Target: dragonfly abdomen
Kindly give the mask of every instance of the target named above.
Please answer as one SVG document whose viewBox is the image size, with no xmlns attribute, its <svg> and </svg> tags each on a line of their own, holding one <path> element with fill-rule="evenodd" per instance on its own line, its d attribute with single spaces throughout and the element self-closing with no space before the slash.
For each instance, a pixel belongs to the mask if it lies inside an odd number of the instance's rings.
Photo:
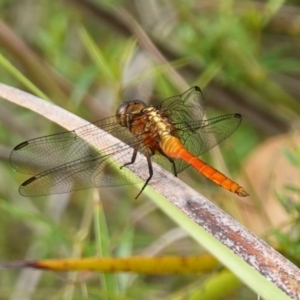
<svg viewBox="0 0 300 300">
<path fill-rule="evenodd" d="M 186 150 L 184 146 L 179 139 L 173 136 L 168 136 L 162 144 L 164 153 L 168 156 L 175 159 L 175 158 L 184 160 L 190 165 L 194 167 L 198 172 L 202 174 L 207 178 L 225 189 L 234 193 L 242 197 L 248 196 L 248 193 L 238 184 L 214 168 L 203 161 Z"/>
</svg>

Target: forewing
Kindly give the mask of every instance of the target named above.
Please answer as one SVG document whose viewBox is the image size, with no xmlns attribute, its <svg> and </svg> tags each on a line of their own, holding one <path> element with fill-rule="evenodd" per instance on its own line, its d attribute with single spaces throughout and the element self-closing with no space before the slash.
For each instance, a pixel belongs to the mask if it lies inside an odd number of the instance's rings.
<svg viewBox="0 0 300 300">
<path fill-rule="evenodd" d="M 161 109 L 165 110 L 167 116 L 173 124 L 174 123 L 190 122 L 192 121 L 201 120 L 204 116 L 205 111 L 204 104 L 203 96 L 200 88 L 196 86 L 191 88 L 181 95 L 169 98 L 162 101 L 161 105 Z"/>
<path fill-rule="evenodd" d="M 79 128 L 73 131 L 69 131 L 47 136 L 36 138 L 22 143 L 15 147 L 11 153 L 10 162 L 13 168 L 20 173 L 32 174 L 36 174 L 85 157 L 100 155 L 100 151 L 90 145 L 90 142 L 100 144 L 107 144 L 108 134 L 110 134 L 128 143 L 134 144 L 138 139 L 126 128 L 120 126 L 117 121 L 115 116 L 113 116 Z M 111 149 L 102 149 L 104 153 L 111 152 Z M 98 127 L 105 131 L 100 133 Z M 84 135 L 85 139 L 80 138 Z"/>
</svg>

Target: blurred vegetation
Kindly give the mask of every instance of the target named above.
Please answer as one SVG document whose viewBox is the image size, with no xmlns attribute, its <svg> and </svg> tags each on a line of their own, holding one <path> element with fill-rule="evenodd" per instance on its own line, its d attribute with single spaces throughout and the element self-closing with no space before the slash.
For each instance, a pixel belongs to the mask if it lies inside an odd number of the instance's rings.
<svg viewBox="0 0 300 300">
<path fill-rule="evenodd" d="M 229 169 L 237 175 L 244 161 L 257 146 L 270 137 L 285 133 L 297 127 L 300 110 L 300 6 L 298 1 L 271 0 L 267 1 L 190 1 L 178 2 L 166 1 L 68 0 L 62 1 L 34 0 L 16 1 L 0 0 L 0 82 L 37 94 L 37 89 L 55 103 L 92 122 L 115 113 L 116 108 L 122 101 L 137 98 L 154 104 L 167 97 L 179 94 L 191 86 L 198 85 L 203 89 L 207 105 L 207 117 L 234 112 L 242 113 L 244 119 L 240 128 L 221 148 Z M 24 140 L 60 131 L 45 118 L 1 100 L 0 119 L 0 155 L 1 159 L 0 206 L 0 261 L 53 257 L 90 256 L 98 254 L 104 241 L 99 241 L 98 229 L 107 226 L 109 241 L 105 248 L 111 251 L 105 255 L 156 254 L 194 254 L 199 252 L 199 246 L 156 209 L 146 197 L 133 200 L 140 186 L 102 189 L 100 194 L 104 212 L 95 210 L 92 191 L 84 191 L 69 195 L 58 195 L 41 200 L 22 198 L 17 192 L 19 184 L 25 180 L 25 176 L 12 172 L 7 159 L 12 147 Z M 213 274 L 206 276 L 118 276 L 118 285 L 115 276 L 102 277 L 98 274 L 86 273 L 55 274 L 32 272 L 1 271 L 0 294 L 6 299 L 16 297 L 18 289 L 31 290 L 32 299 L 56 299 L 174 299 L 177 293 L 188 300 L 194 284 L 201 289 Z M 292 236 L 275 230 L 274 238 L 284 254 L 289 247 L 288 257 L 299 262 L 299 231 L 295 233 L 295 225 Z M 221 200 L 225 192 L 208 183 L 192 170 L 181 177 L 192 186 L 205 194 Z M 222 299 L 252 299 L 256 296 L 244 286 L 231 293 L 222 295 Z M 299 218 L 299 206 L 293 205 L 293 225 Z M 107 296 L 99 282 L 106 282 Z M 287 198 L 279 191 L 281 203 Z M 8 61 L 16 70 L 6 67 Z M 23 78 L 33 83 L 34 90 Z M 17 75 L 17 69 L 25 78 Z M 215 165 L 212 158 L 206 158 Z M 292 190 L 299 191 L 299 185 Z"/>
</svg>

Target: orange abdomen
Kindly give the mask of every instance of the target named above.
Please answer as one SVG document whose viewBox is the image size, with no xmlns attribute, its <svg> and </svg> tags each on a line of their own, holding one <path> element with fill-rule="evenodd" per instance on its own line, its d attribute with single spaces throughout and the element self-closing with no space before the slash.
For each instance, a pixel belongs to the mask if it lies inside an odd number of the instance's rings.
<svg viewBox="0 0 300 300">
<path fill-rule="evenodd" d="M 175 159 L 181 159 L 185 161 L 210 180 L 227 190 L 228 190 L 242 197 L 248 196 L 248 193 L 240 185 L 229 178 L 209 165 L 204 162 L 203 161 L 186 150 L 184 146 L 179 139 L 170 135 L 162 139 L 160 145 L 164 153 L 169 157 Z"/>
</svg>

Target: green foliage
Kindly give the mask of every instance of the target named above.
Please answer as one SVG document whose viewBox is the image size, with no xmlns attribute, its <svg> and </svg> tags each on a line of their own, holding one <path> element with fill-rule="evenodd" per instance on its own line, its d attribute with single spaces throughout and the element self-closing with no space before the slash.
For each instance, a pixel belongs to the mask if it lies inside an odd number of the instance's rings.
<svg viewBox="0 0 300 300">
<path fill-rule="evenodd" d="M 0 15 L 8 28 L 6 36 L 0 29 L 0 61 L 1 66 L 0 81 L 28 91 L 53 102 L 91 121 L 112 115 L 120 102 L 136 96 L 157 103 L 164 98 L 181 93 L 188 86 L 199 85 L 203 88 L 209 116 L 240 111 L 245 119 L 242 126 L 222 147 L 225 160 L 236 175 L 241 170 L 247 157 L 262 140 L 272 135 L 285 132 L 300 113 L 298 80 L 300 63 L 299 40 L 300 28 L 297 16 L 300 10 L 299 2 L 285 6 L 284 1 L 185 1 L 180 3 L 168 1 L 91 1 L 97 9 L 89 9 L 86 1 L 2 1 L 0 3 Z M 192 239 L 171 234 L 176 224 L 154 207 L 144 195 L 137 200 L 133 200 L 140 186 L 101 189 L 101 201 L 105 215 L 94 205 L 90 194 L 84 191 L 68 196 L 73 199 L 56 220 L 53 206 L 62 206 L 68 195 L 42 199 L 23 199 L 17 192 L 17 187 L 26 177 L 9 171 L 8 154 L 12 147 L 23 140 L 52 133 L 49 123 L 33 113 L 1 101 L 0 147 L 2 180 L 0 186 L 0 228 L 0 261 L 94 255 L 102 248 L 105 255 L 160 254 L 194 254 L 203 250 Z M 125 275 L 111 276 L 96 276 L 90 273 L 74 274 L 64 275 L 43 275 L 33 294 L 38 299 L 50 294 L 53 299 L 127 299 L 176 298 L 175 291 L 194 300 L 192 284 L 197 284 L 196 297 L 204 284 L 204 278 L 169 276 L 162 278 Z M 277 230 L 274 234 L 283 252 L 294 259 L 299 258 L 299 236 L 294 236 L 299 229 L 299 201 L 290 201 L 289 192 L 299 193 L 300 186 L 287 186 L 286 191 L 277 191 L 278 199 L 292 217 L 290 235 Z M 15 272 L 1 272 L 0 293 L 6 298 L 10 297 L 21 277 Z M 253 295 L 245 286 L 229 294 L 225 292 L 214 299 L 253 299 Z M 197 174 L 196 189 L 207 194 L 222 195 L 227 192 L 216 190 Z M 299 151 L 285 153 L 290 162 L 299 169 Z M 124 9 L 133 16 L 143 31 L 139 32 L 136 24 L 124 16 Z M 184 179 L 192 185 L 191 172 Z M 212 289 L 221 290 L 217 282 Z M 233 277 L 231 284 L 235 286 L 237 280 Z"/>
</svg>

